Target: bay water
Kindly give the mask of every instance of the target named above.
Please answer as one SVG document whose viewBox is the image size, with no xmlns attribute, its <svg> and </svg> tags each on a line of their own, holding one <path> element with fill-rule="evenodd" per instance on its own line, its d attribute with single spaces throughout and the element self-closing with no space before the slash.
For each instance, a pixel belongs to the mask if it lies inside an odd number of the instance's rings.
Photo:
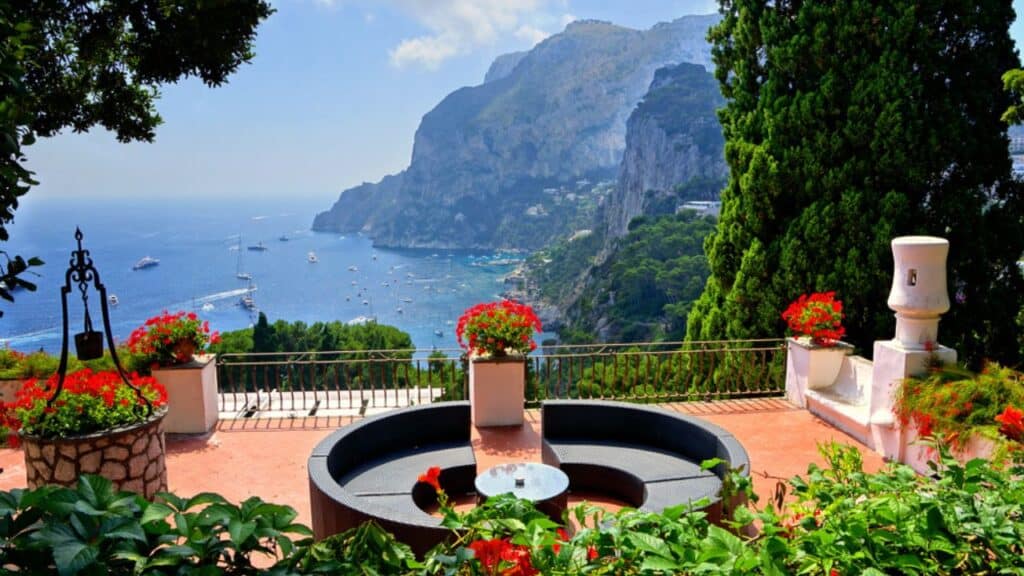
<svg viewBox="0 0 1024 576">
<path fill-rule="evenodd" d="M 126 339 L 130 331 L 161 311 L 193 310 L 220 332 L 252 326 L 256 313 L 241 305 L 242 297 L 249 293 L 257 310 L 265 313 L 270 321 L 362 321 L 370 317 L 408 332 L 418 350 L 457 348 L 454 325 L 463 310 L 478 302 L 497 299 L 504 288 L 502 279 L 512 268 L 506 262 L 521 255 L 441 250 L 399 250 L 374 248 L 370 239 L 359 234 L 315 233 L 308 229 L 315 213 L 330 203 L 322 199 L 207 200 L 142 198 L 130 199 L 62 199 L 30 196 L 23 200 L 10 229 L 11 240 L 0 247 L 11 255 L 36 256 L 46 261 L 36 277 L 25 277 L 39 286 L 37 292 L 15 291 L 15 303 L 0 301 L 0 344 L 25 352 L 41 349 L 56 353 L 61 347 L 61 289 L 75 243 L 74 232 L 78 226 L 108 294 L 116 296 L 117 304 L 109 306 L 113 334 L 118 341 Z M 76 284 L 68 297 L 71 335 L 82 330 L 82 301 Z M 89 310 L 96 329 L 103 330 L 97 292 L 89 291 Z M 133 265 L 145 256 L 160 260 L 157 265 L 133 271 Z M 241 273 L 252 275 L 251 281 L 236 277 Z M 249 250 L 261 244 L 266 250 Z"/>
</svg>

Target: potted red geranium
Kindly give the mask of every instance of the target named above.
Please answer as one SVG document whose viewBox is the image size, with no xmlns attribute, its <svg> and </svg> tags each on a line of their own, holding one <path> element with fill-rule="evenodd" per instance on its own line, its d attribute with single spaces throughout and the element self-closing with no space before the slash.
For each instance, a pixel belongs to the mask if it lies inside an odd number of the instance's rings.
<svg viewBox="0 0 1024 576">
<path fill-rule="evenodd" d="M 145 324 L 132 332 L 127 343 L 129 350 L 142 360 L 143 364 L 151 366 L 153 376 L 166 387 L 169 395 L 166 428 L 169 433 L 205 433 L 212 429 L 218 418 L 218 390 L 215 357 L 205 353 L 207 345 L 217 343 L 220 338 L 218 333 L 210 330 L 209 323 L 201 320 L 195 313 L 181 311 L 174 313 L 165 312 L 146 320 Z"/>
<path fill-rule="evenodd" d="M 852 351 L 853 347 L 840 341 L 845 334 L 845 329 L 842 325 L 843 313 L 843 303 L 835 298 L 835 292 L 804 294 L 789 305 L 782 315 L 792 335 L 788 343 L 788 361 L 796 378 L 803 381 L 798 384 L 805 389 L 817 389 L 826 388 L 834 384 L 842 366 L 843 358 Z"/>
<path fill-rule="evenodd" d="M 525 356 L 537 347 L 532 336 L 542 330 L 541 323 L 530 306 L 510 300 L 479 304 L 466 310 L 457 323 L 456 334 L 460 345 L 466 352 L 469 362 L 470 395 L 472 419 L 476 426 L 509 426 L 522 424 L 525 395 Z"/>
<path fill-rule="evenodd" d="M 126 376 L 131 386 L 115 371 L 97 371 L 83 369 L 67 375 L 59 394 L 55 395 L 60 376 L 56 374 L 45 380 L 31 378 L 26 381 L 10 403 L 0 403 L 0 420 L 10 433 L 9 444 L 23 446 L 28 486 L 32 488 L 46 484 L 73 486 L 81 474 L 99 474 L 111 480 L 118 489 L 134 491 L 149 499 L 167 488 L 163 423 L 167 398 L 166 390 L 153 378 L 133 374 Z"/>
</svg>

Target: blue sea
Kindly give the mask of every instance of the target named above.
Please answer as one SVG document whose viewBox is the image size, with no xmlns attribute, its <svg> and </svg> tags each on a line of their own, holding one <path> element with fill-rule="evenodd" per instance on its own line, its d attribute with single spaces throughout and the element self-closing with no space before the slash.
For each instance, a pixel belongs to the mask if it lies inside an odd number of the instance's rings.
<svg viewBox="0 0 1024 576">
<path fill-rule="evenodd" d="M 358 234 L 314 233 L 308 229 L 316 212 L 329 206 L 331 199 L 268 200 L 62 199 L 33 197 L 31 192 L 22 202 L 10 231 L 12 240 L 0 247 L 12 255 L 37 256 L 46 262 L 35 279 L 37 292 L 15 291 L 15 304 L 0 300 L 0 344 L 22 351 L 59 351 L 61 344 L 61 288 L 74 245 L 74 228 L 79 227 L 108 294 L 117 296 L 117 305 L 109 308 L 114 338 L 122 340 L 149 317 L 163 311 L 194 310 L 218 332 L 250 327 L 256 315 L 239 304 L 249 290 L 256 307 L 272 321 L 358 321 L 370 317 L 408 332 L 418 350 L 457 348 L 453 325 L 463 310 L 476 303 L 498 298 L 503 289 L 502 279 L 512 268 L 490 262 L 518 258 L 522 255 L 436 250 L 395 250 L 374 248 L 370 239 Z M 69 297 L 71 335 L 82 330 L 82 302 L 76 286 Z M 89 291 L 89 310 L 97 330 L 103 328 L 97 292 Z M 160 260 L 157 266 L 133 271 L 133 265 L 145 256 Z M 251 283 L 236 276 L 240 272 L 252 274 Z M 262 244 L 266 251 L 251 251 L 247 247 Z M 318 262 L 310 263 L 310 252 Z"/>
</svg>

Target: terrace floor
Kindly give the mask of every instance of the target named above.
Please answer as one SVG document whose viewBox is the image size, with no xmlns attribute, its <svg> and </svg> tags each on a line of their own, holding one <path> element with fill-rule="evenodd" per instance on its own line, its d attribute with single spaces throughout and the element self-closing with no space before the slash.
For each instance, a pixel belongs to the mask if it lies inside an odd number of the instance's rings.
<svg viewBox="0 0 1024 576">
<path fill-rule="evenodd" d="M 298 511 L 300 522 L 310 526 L 309 490 L 306 462 L 314 446 L 332 431 L 353 421 L 354 417 L 311 417 L 288 419 L 221 420 L 213 433 L 200 437 L 168 436 L 167 461 L 169 489 L 181 496 L 207 491 L 217 492 L 236 503 L 254 495 L 270 502 L 290 505 Z M 876 471 L 883 466 L 883 458 L 811 414 L 781 399 L 770 398 L 693 403 L 661 404 L 663 408 L 705 418 L 732 433 L 748 451 L 755 488 L 763 504 L 770 500 L 779 480 L 805 473 L 809 463 L 823 463 L 816 449 L 819 443 L 836 441 L 856 446 L 862 453 L 866 471 Z M 538 410 L 528 410 L 523 428 L 473 429 L 473 445 L 480 470 L 505 462 L 540 461 L 540 414 Z M 26 486 L 24 460 L 20 450 L 0 448 L 0 489 L 7 490 Z M 570 496 L 570 505 L 582 499 L 601 500 L 590 494 Z"/>
</svg>

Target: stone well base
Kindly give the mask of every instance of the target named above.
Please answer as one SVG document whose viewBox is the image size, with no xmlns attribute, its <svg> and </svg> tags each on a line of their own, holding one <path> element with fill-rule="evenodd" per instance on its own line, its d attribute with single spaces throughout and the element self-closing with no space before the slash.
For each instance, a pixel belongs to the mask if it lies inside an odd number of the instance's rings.
<svg viewBox="0 0 1024 576">
<path fill-rule="evenodd" d="M 25 459 L 28 487 L 33 488 L 47 484 L 73 487 L 81 474 L 97 474 L 112 481 L 116 489 L 136 492 L 151 500 L 158 492 L 167 490 L 167 477 L 165 461 L 164 418 L 167 411 L 161 411 L 145 422 L 105 432 L 75 437 L 46 439 L 25 435 L 21 437 Z"/>
</svg>

